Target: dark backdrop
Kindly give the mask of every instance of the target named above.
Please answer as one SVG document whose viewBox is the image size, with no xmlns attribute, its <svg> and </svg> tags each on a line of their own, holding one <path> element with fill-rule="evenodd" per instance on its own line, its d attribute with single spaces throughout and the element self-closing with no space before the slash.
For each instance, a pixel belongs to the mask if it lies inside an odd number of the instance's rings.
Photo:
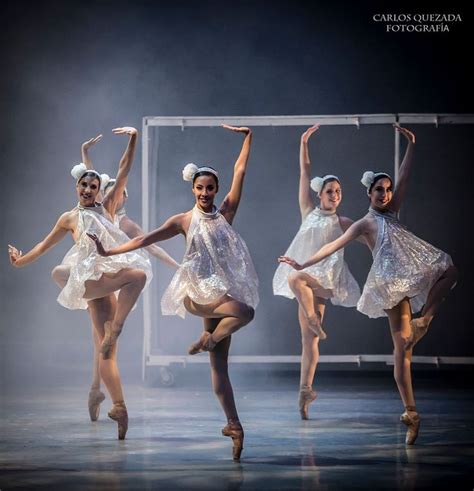
<svg viewBox="0 0 474 491">
<path fill-rule="evenodd" d="M 471 18 L 461 6 L 420 8 L 411 3 L 380 7 L 380 3 L 235 1 L 73 1 L 5 2 L 0 23 L 2 59 L 1 96 L 1 164 L 2 168 L 1 217 L 1 311 L 2 373 L 21 380 L 34 374 L 66 373 L 87 368 L 91 350 L 87 313 L 66 311 L 56 303 L 57 290 L 48 274 L 72 244 L 69 238 L 34 264 L 17 271 L 9 266 L 5 244 L 12 243 L 26 252 L 49 231 L 60 213 L 75 206 L 74 183 L 68 171 L 80 158 L 80 143 L 102 131 L 104 139 L 92 154 L 99 169 L 113 174 L 126 140 L 111 134 L 111 128 L 122 125 L 140 126 L 143 115 L 241 115 L 387 113 L 417 112 L 474 113 L 469 76 Z M 473 355 L 468 312 L 472 255 L 469 241 L 472 129 L 468 127 L 418 128 L 417 160 L 403 217 L 413 231 L 450 253 L 461 270 L 460 285 L 442 308 L 431 335 L 419 347 L 418 354 Z M 270 296 L 268 281 L 275 265 L 268 259 L 284 250 L 297 229 L 297 154 L 300 129 L 257 130 L 244 198 L 236 226 L 249 244 L 262 280 L 262 300 L 255 327 L 249 335 L 257 352 L 297 354 L 299 339 L 295 321 L 296 303 Z M 345 200 L 340 211 L 355 218 L 365 209 L 359 171 L 374 167 L 391 170 L 392 131 L 379 128 L 324 128 L 310 148 L 320 171 L 340 173 L 344 180 Z M 328 319 L 333 333 L 322 353 L 390 352 L 390 341 L 384 321 L 369 321 L 354 311 L 329 308 Z M 385 24 L 372 21 L 373 14 L 379 13 L 450 12 L 462 14 L 462 22 L 450 25 L 450 33 L 385 33 Z M 121 361 L 125 374 L 139 372 L 142 337 L 142 316 L 139 308 L 130 317 L 122 338 Z M 235 138 L 209 129 L 211 153 L 222 165 L 231 162 L 239 148 Z M 140 220 L 140 148 L 129 181 L 129 216 Z M 272 251 L 261 248 L 258 224 L 283 215 L 284 233 L 268 228 L 266 236 L 274 231 Z M 370 262 L 366 251 L 355 246 L 347 253 L 361 282 Z M 167 152 L 181 147 L 182 135 L 170 133 Z M 182 183 L 176 183 L 180 202 L 193 204 Z M 182 324 L 183 352 L 189 335 Z M 176 158 L 172 170 L 179 173 L 182 161 Z M 242 352 L 243 337 L 235 343 Z"/>
</svg>

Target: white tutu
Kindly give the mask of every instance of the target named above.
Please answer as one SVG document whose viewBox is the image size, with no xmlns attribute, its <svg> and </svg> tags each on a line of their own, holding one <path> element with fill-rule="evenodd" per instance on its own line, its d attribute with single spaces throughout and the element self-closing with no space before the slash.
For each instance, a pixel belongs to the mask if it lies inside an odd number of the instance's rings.
<svg viewBox="0 0 474 491">
<path fill-rule="evenodd" d="M 214 302 L 226 294 L 238 301 L 255 308 L 259 302 L 258 289 L 258 279 L 248 250 L 244 241 L 219 212 L 205 213 L 195 206 L 192 213 L 192 217 L 186 240 L 186 250 L 182 263 L 172 279 L 161 300 L 162 315 L 178 315 L 184 318 L 186 311 L 182 300 L 187 296 L 196 303 L 205 305 Z"/>
<path fill-rule="evenodd" d="M 61 264 L 69 266 L 70 270 L 69 278 L 67 283 L 60 293 L 57 299 L 62 306 L 71 309 L 87 309 L 87 300 L 83 298 L 85 291 L 85 281 L 90 280 L 98 280 L 105 273 L 116 273 L 123 269 L 130 268 L 141 269 L 147 274 L 147 286 L 152 278 L 152 270 L 150 261 L 144 252 L 139 250 L 107 257 L 103 257 L 97 253 L 95 243 L 85 234 L 88 232 L 96 234 L 106 249 L 110 249 L 126 242 L 130 239 L 115 225 L 111 221 L 105 209 L 100 205 L 93 208 L 85 208 L 78 205 L 78 232 L 79 238 L 74 246 L 68 251 Z"/>
<path fill-rule="evenodd" d="M 321 247 L 342 235 L 342 231 L 337 214 L 333 212 L 327 212 L 318 207 L 306 216 L 299 230 L 285 254 L 299 262 L 304 262 L 317 252 Z M 322 261 L 306 268 L 302 271 L 314 277 L 323 288 L 332 291 L 331 302 L 335 305 L 339 305 L 347 307 L 355 307 L 360 296 L 360 289 L 344 260 L 344 251 L 341 249 Z M 285 263 L 280 263 L 273 278 L 273 291 L 275 295 L 281 295 L 291 299 L 296 297 L 288 285 L 288 277 L 291 272 L 295 271 L 291 266 Z"/>
<path fill-rule="evenodd" d="M 387 316 L 384 309 L 391 309 L 407 296 L 410 300 L 413 313 L 420 311 L 425 303 L 429 292 L 434 284 L 440 277 L 453 263 L 449 255 L 417 237 L 406 229 L 398 220 L 393 212 L 380 213 L 370 208 L 369 213 L 376 219 L 378 228 L 376 244 L 372 252 L 373 258 L 373 263 L 356 309 L 372 318 Z"/>
</svg>

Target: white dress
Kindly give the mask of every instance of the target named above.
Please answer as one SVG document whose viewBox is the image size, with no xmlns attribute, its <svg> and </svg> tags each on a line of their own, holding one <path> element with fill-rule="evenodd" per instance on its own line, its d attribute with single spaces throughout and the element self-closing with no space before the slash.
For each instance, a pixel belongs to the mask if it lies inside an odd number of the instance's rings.
<svg viewBox="0 0 474 491">
<path fill-rule="evenodd" d="M 101 204 L 94 207 L 83 207 L 78 204 L 78 240 L 65 256 L 61 264 L 69 266 L 70 270 L 69 278 L 67 283 L 60 293 L 57 300 L 63 306 L 69 309 L 87 309 L 87 300 L 83 298 L 85 291 L 85 281 L 100 279 L 103 273 L 116 273 L 125 268 L 142 269 L 147 275 L 147 286 L 152 278 L 152 271 L 151 264 L 145 253 L 139 250 L 107 257 L 103 257 L 97 253 L 95 243 L 85 234 L 88 232 L 96 234 L 106 249 L 113 248 L 128 241 L 128 236 L 112 223 L 110 216 Z"/>
<path fill-rule="evenodd" d="M 334 212 L 328 212 L 317 207 L 305 217 L 300 228 L 285 254 L 299 262 L 304 262 L 317 252 L 324 245 L 340 237 L 343 233 L 340 224 L 338 215 Z M 344 259 L 344 251 L 342 249 L 318 263 L 301 270 L 315 278 L 323 288 L 332 291 L 331 302 L 335 305 L 354 307 L 360 296 L 360 288 L 350 271 Z M 291 272 L 295 271 L 291 266 L 285 263 L 280 263 L 273 278 L 273 291 L 275 295 L 281 295 L 291 299 L 296 297 L 288 285 L 288 277 Z"/>
<path fill-rule="evenodd" d="M 370 207 L 369 214 L 375 218 L 378 229 L 376 243 L 372 252 L 373 258 L 373 263 L 368 275 L 362 294 L 357 306 L 359 311 L 372 318 L 387 316 L 384 309 L 391 309 L 407 296 L 410 300 L 413 314 L 420 311 L 425 303 L 429 292 L 434 284 L 440 277 L 453 263 L 449 255 L 417 237 L 406 229 L 398 220 L 394 212 L 380 213 Z"/>
<path fill-rule="evenodd" d="M 214 302 L 224 295 L 228 295 L 238 301 L 255 308 L 259 301 L 257 275 L 245 242 L 227 221 L 223 215 L 217 210 L 211 213 L 205 213 L 196 206 L 192 210 L 192 217 L 186 239 L 186 248 L 183 260 L 171 281 L 161 300 L 162 315 L 178 315 L 184 318 L 186 311 L 182 300 L 187 296 L 196 303 L 205 305 Z"/>
</svg>

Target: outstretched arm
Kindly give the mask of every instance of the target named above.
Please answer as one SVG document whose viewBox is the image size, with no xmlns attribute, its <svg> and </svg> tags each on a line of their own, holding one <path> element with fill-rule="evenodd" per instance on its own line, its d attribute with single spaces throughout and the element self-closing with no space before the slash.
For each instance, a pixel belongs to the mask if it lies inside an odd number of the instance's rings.
<svg viewBox="0 0 474 491">
<path fill-rule="evenodd" d="M 113 215 L 115 214 L 116 205 L 121 199 L 128 180 L 128 175 L 132 166 L 134 157 L 137 139 L 137 130 L 132 127 L 122 127 L 113 129 L 112 132 L 117 135 L 128 135 L 129 139 L 127 147 L 120 161 L 115 183 L 112 189 L 107 195 L 104 200 L 104 204 L 108 211 Z"/>
<path fill-rule="evenodd" d="M 249 156 L 252 138 L 252 131 L 246 127 L 235 127 L 227 125 L 222 125 L 223 128 L 236 132 L 241 133 L 245 135 L 241 151 L 235 163 L 232 184 L 229 192 L 221 204 L 220 211 L 229 223 L 232 223 L 234 217 L 238 207 L 241 197 L 242 189 Z"/>
<path fill-rule="evenodd" d="M 408 143 L 403 160 L 400 166 L 398 180 L 395 187 L 394 194 L 389 206 L 391 210 L 398 212 L 405 196 L 409 177 L 411 171 L 415 141 L 415 135 L 410 131 L 397 125 L 394 125 L 396 130 L 402 134 L 407 139 Z"/>
<path fill-rule="evenodd" d="M 312 256 L 308 260 L 301 264 L 297 262 L 293 259 L 287 256 L 280 256 L 278 259 L 279 262 L 287 263 L 295 269 L 297 270 L 301 270 L 319 262 L 347 245 L 347 244 L 356 239 L 364 233 L 365 229 L 365 223 L 363 218 L 350 226 L 343 235 L 342 235 L 332 242 L 326 244 L 322 247 Z"/>
<path fill-rule="evenodd" d="M 104 249 L 98 237 L 94 234 L 86 233 L 96 244 L 97 249 L 100 255 L 105 256 L 109 256 L 132 251 L 141 248 L 145 248 L 156 242 L 169 239 L 181 233 L 185 233 L 182 226 L 184 214 L 180 215 L 176 215 L 170 218 L 162 225 L 157 229 L 147 234 L 140 235 L 117 247 L 109 250 Z"/>
<path fill-rule="evenodd" d="M 144 232 L 139 225 L 132 220 L 128 216 L 124 216 L 120 221 L 120 229 L 127 234 L 128 238 L 135 238 L 141 235 L 144 235 Z M 155 244 L 152 244 L 146 247 L 147 252 L 151 254 L 159 260 L 168 265 L 175 268 L 179 268 L 179 264 L 163 249 Z"/>
<path fill-rule="evenodd" d="M 27 253 L 25 255 L 13 246 L 9 244 L 8 249 L 11 264 L 16 267 L 22 267 L 34 261 L 44 254 L 62 240 L 70 230 L 68 216 L 67 214 L 63 214 L 59 219 L 49 234 L 40 242 Z"/>
<path fill-rule="evenodd" d="M 311 169 L 311 164 L 309 156 L 308 141 L 311 135 L 319 129 L 320 125 L 314 125 L 305 131 L 301 136 L 300 149 L 300 170 L 299 193 L 299 203 L 302 220 L 314 209 L 315 205 L 312 198 L 310 189 Z"/>
<path fill-rule="evenodd" d="M 103 135 L 99 133 L 99 135 L 84 142 L 81 147 L 81 153 L 82 161 L 85 165 L 88 170 L 90 170 L 94 169 L 92 162 L 89 155 L 89 148 L 97 143 L 101 140 Z"/>
</svg>

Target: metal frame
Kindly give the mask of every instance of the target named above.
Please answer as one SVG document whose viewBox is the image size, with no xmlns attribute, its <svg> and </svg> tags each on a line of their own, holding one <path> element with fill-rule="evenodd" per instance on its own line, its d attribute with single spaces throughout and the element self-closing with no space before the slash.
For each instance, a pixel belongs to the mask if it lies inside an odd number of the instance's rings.
<svg viewBox="0 0 474 491">
<path fill-rule="evenodd" d="M 237 126 L 301 126 L 305 127 L 317 124 L 332 126 L 337 125 L 356 125 L 359 129 L 360 125 L 419 124 L 440 125 L 449 124 L 474 124 L 474 114 L 432 114 L 405 113 L 401 114 L 376 114 L 330 115 L 230 116 L 144 116 L 142 122 L 142 225 L 145 230 L 149 230 L 149 164 L 150 158 L 149 141 L 149 127 L 178 127 L 182 129 L 194 127 L 214 127 L 226 124 Z M 151 350 L 151 292 L 148 288 L 143 294 L 144 335 L 142 373 L 143 380 L 148 366 L 167 367 L 174 362 L 184 365 L 190 363 L 207 363 L 207 359 L 198 357 L 163 355 L 152 355 Z M 353 363 L 360 367 L 364 362 L 381 362 L 390 365 L 393 359 L 392 355 L 329 355 L 320 357 L 321 363 Z M 300 363 L 300 356 L 254 356 L 229 356 L 229 363 Z M 412 356 L 413 363 L 424 363 L 438 365 L 444 364 L 455 364 L 474 365 L 474 357 Z M 400 161 L 400 134 L 394 130 L 394 177 L 397 181 Z"/>
</svg>

